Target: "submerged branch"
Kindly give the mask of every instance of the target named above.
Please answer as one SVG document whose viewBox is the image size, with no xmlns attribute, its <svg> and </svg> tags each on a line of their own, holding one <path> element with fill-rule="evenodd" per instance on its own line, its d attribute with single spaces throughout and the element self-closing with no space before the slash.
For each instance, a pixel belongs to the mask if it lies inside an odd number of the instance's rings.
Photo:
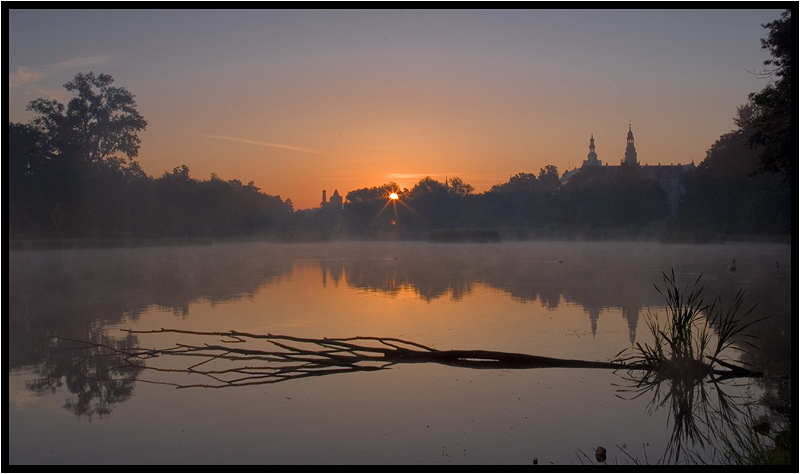
<svg viewBox="0 0 800 474">
<path fill-rule="evenodd" d="M 275 383 L 303 378 L 361 371 L 371 371 L 387 369 L 396 364 L 433 363 L 457 367 L 477 369 L 590 368 L 634 371 L 651 370 L 619 358 L 611 362 L 563 359 L 516 353 L 480 350 L 439 350 L 404 339 L 359 336 L 346 338 L 308 338 L 270 334 L 255 334 L 236 331 L 212 332 L 161 328 L 157 330 L 121 330 L 131 334 L 178 334 L 206 339 L 193 344 L 186 341 L 161 349 L 150 349 L 139 347 L 114 347 L 107 345 L 93 345 L 107 355 L 115 355 L 128 364 L 142 364 L 143 360 L 152 361 L 157 358 L 169 356 L 198 358 L 200 361 L 185 368 L 164 367 L 153 362 L 143 367 L 157 373 L 181 373 L 185 375 L 206 377 L 206 383 L 177 383 L 173 381 L 142 381 L 171 385 L 181 388 L 194 387 L 224 387 Z M 709 369 L 707 373 L 727 377 L 758 376 L 757 373 L 725 363 L 726 370 Z M 214 342 L 204 342 L 210 337 L 214 338 Z"/>
<path fill-rule="evenodd" d="M 143 355 L 147 358 L 163 355 L 186 355 L 233 360 L 266 360 L 280 362 L 303 362 L 334 366 L 350 366 L 363 362 L 412 363 L 432 363 L 471 368 L 519 369 L 530 368 L 590 368 L 623 369 L 630 367 L 622 363 L 552 358 L 525 354 L 482 350 L 438 350 L 404 339 L 359 336 L 347 338 L 304 338 L 282 335 L 245 333 L 236 331 L 220 332 L 209 332 L 167 329 L 156 330 L 122 330 L 131 333 L 180 333 L 189 335 L 231 337 L 237 340 L 228 342 L 239 343 L 251 339 L 264 340 L 285 351 L 271 351 L 233 347 L 229 345 L 209 345 L 195 346 L 180 344 L 173 348 L 160 351 L 144 350 L 137 358 Z M 289 343 L 309 344 L 323 349 L 303 349 Z M 378 346 L 355 344 L 349 341 L 372 342 L 382 344 Z"/>
</svg>

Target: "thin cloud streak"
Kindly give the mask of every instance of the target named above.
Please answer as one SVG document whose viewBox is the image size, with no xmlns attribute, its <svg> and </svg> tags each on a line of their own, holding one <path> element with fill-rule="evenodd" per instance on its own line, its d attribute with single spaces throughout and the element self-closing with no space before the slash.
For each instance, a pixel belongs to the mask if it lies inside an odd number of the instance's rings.
<svg viewBox="0 0 800 474">
<path fill-rule="evenodd" d="M 57 69 L 64 69 L 85 66 L 89 65 L 105 63 L 111 61 L 111 56 L 107 55 L 101 55 L 97 56 L 90 56 L 77 58 L 57 63 L 50 65 L 50 67 Z"/>
<path fill-rule="evenodd" d="M 195 135 L 200 136 L 244 143 L 262 146 L 278 148 L 308 153 L 318 154 L 322 154 L 325 152 L 294 146 L 267 142 L 263 142 L 254 140 L 208 134 L 193 133 L 189 132 Z"/>
<path fill-rule="evenodd" d="M 98 56 L 86 56 L 47 65 L 34 69 L 24 66 L 17 66 L 16 72 L 9 75 L 9 87 L 15 88 L 38 81 L 46 77 L 63 70 L 96 64 L 108 63 L 112 58 L 108 55 L 100 55 Z M 38 91 L 40 89 L 33 89 Z"/>
<path fill-rule="evenodd" d="M 23 66 L 18 66 L 16 72 L 9 75 L 9 87 L 15 88 L 31 82 L 35 82 L 43 77 L 43 74 L 37 71 L 35 71 Z"/>
</svg>

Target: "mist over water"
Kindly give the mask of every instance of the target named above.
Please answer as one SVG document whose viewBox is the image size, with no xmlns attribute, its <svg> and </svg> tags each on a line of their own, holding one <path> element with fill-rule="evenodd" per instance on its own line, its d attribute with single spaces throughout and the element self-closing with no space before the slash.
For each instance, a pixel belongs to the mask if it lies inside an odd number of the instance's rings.
<svg viewBox="0 0 800 474">
<path fill-rule="evenodd" d="M 759 305 L 753 317 L 774 316 L 754 329 L 764 339 L 763 350 L 744 353 L 744 361 L 781 375 L 790 373 L 791 246 L 776 244 L 676 245 L 635 242 L 511 242 L 492 244 L 440 244 L 413 242 L 344 242 L 323 244 L 283 244 L 253 243 L 151 248 L 11 251 L 9 257 L 9 295 L 10 427 L 17 435 L 11 441 L 11 463 L 232 463 L 518 463 L 575 463 L 577 449 L 588 452 L 601 443 L 623 464 L 627 458 L 613 446 L 620 443 L 641 456 L 640 443 L 649 442 L 648 456 L 657 457 L 668 438 L 666 410 L 648 414 L 645 400 L 622 400 L 614 395 L 620 380 L 612 371 L 575 369 L 475 370 L 430 365 L 400 366 L 376 373 L 325 376 L 265 386 L 217 390 L 177 389 L 135 381 L 110 388 L 80 379 L 73 369 L 82 362 L 57 337 L 114 344 L 127 336 L 119 328 L 149 330 L 165 327 L 197 331 L 237 331 L 319 338 L 365 336 L 402 338 L 439 349 L 482 349 L 606 362 L 632 343 L 650 341 L 645 319 L 649 312 L 663 312 L 664 301 L 653 286 L 662 284 L 662 273 L 674 270 L 680 284 L 691 284 L 700 277 L 704 296 L 730 306 L 738 289 L 745 288 L 745 306 Z M 144 348 L 179 342 L 180 337 L 137 335 L 135 342 Z M 765 388 L 754 384 L 750 396 Z M 737 271 L 727 270 L 735 258 Z"/>
</svg>

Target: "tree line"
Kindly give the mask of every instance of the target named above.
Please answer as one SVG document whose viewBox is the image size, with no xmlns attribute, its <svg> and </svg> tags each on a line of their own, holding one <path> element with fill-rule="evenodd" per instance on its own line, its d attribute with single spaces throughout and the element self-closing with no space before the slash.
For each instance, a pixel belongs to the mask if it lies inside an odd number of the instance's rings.
<svg viewBox="0 0 800 474">
<path fill-rule="evenodd" d="M 76 95 L 65 105 L 55 100 L 35 99 L 27 108 L 37 115 L 28 123 L 9 123 L 9 182 L 10 237 L 15 238 L 148 238 L 260 236 L 275 236 L 287 230 L 294 210 L 290 200 L 262 193 L 252 181 L 246 184 L 238 180 L 223 180 L 214 175 L 204 181 L 193 179 L 186 164 L 179 166 L 157 178 L 148 176 L 136 160 L 140 141 L 136 133 L 145 129 L 148 122 L 137 112 L 134 96 L 124 88 L 114 87 L 111 75 L 88 73 L 78 73 L 64 88 Z"/>
<path fill-rule="evenodd" d="M 294 211 L 291 200 L 263 193 L 253 182 L 225 181 L 212 174 L 210 180 L 193 179 L 184 164 L 156 178 L 147 175 L 136 160 L 140 142 L 137 134 L 148 124 L 137 111 L 133 93 L 113 85 L 113 78 L 107 74 L 79 73 L 64 87 L 75 96 L 66 105 L 54 100 L 36 99 L 27 106 L 36 116 L 27 123 L 9 123 L 9 235 L 16 239 L 69 238 L 187 238 L 252 237 L 286 240 L 325 240 L 333 238 L 426 238 L 435 232 L 477 230 L 513 238 L 630 238 L 653 237 L 688 240 L 791 233 L 791 182 L 793 142 L 790 45 L 791 13 L 787 9 L 778 20 L 763 26 L 770 31 L 761 46 L 772 54 L 762 75 L 775 78 L 760 92 L 751 94 L 733 118 L 736 128 L 715 142 L 695 170 L 686 173 L 681 184 L 685 192 L 677 209 L 671 209 L 666 195 L 657 182 L 642 178 L 637 167 L 623 164 L 611 177 L 581 173 L 562 185 L 557 168 L 549 164 L 536 173 L 521 172 L 481 194 L 474 193 L 474 187 L 455 176 L 442 182 L 426 176 L 408 190 L 393 182 L 350 191 L 342 210 L 325 205 L 319 209 Z"/>
</svg>

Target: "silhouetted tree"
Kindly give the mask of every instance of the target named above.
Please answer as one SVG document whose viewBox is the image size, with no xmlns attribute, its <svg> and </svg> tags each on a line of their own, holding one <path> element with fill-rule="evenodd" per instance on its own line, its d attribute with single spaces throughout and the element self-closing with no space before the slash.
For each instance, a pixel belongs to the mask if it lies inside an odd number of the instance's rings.
<svg viewBox="0 0 800 474">
<path fill-rule="evenodd" d="M 553 165 L 548 165 L 541 169 L 540 170 L 537 180 L 543 189 L 550 191 L 554 191 L 558 189 L 560 185 L 559 175 L 557 168 Z"/>
<path fill-rule="evenodd" d="M 453 177 L 448 179 L 447 183 L 449 192 L 457 196 L 463 197 L 470 194 L 474 191 L 474 187 L 469 184 L 464 182 L 461 178 L 457 177 Z"/>
<path fill-rule="evenodd" d="M 16 236 L 39 235 L 44 232 L 44 228 L 53 209 L 46 196 L 52 189 L 48 182 L 52 179 L 46 166 L 48 160 L 42 145 L 44 138 L 42 134 L 30 124 L 15 123 L 9 122 L 9 158 L 7 170 L 8 178 L 6 182 L 9 187 L 9 204 L 11 233 Z"/>
<path fill-rule="evenodd" d="M 536 189 L 538 184 L 536 175 L 531 173 L 518 173 L 515 175 L 510 177 L 508 183 L 493 185 L 490 191 L 493 192 L 518 192 L 531 191 Z"/>
<path fill-rule="evenodd" d="M 580 232 L 591 228 L 606 227 L 610 225 L 608 214 L 609 201 L 607 181 L 607 168 L 590 168 L 583 170 L 566 183 L 559 194 L 560 205 L 562 212 L 563 223 L 569 230 Z"/>
<path fill-rule="evenodd" d="M 378 187 L 362 188 L 351 191 L 347 193 L 346 198 L 349 203 L 363 202 L 381 200 L 393 192 L 398 193 L 403 193 L 403 192 L 398 184 L 390 181 L 390 182 Z"/>
<path fill-rule="evenodd" d="M 639 167 L 622 163 L 617 173 L 609 182 L 608 192 L 609 200 L 607 210 L 612 225 L 619 226 L 643 226 L 670 216 L 669 206 L 666 195 L 658 183 L 652 180 L 642 178 Z"/>
<path fill-rule="evenodd" d="M 414 226 L 418 229 L 469 227 L 472 219 L 470 205 L 474 201 L 466 199 L 474 188 L 457 177 L 449 178 L 445 184 L 428 176 L 423 178 L 412 188 L 408 194 L 410 205 L 416 212 L 413 220 Z M 453 183 L 453 187 L 447 185 Z"/>
<path fill-rule="evenodd" d="M 74 79 L 63 86 L 68 90 L 78 95 L 69 101 L 66 107 L 57 101 L 40 98 L 31 102 L 27 108 L 38 115 L 30 122 L 45 138 L 46 151 L 53 155 L 73 154 L 89 162 L 98 162 L 113 156 L 120 152 L 130 158 L 137 156 L 140 142 L 137 132 L 145 130 L 147 123 L 136 109 L 135 96 L 123 88 L 112 87 L 114 80 L 110 75 L 102 74 L 96 76 L 93 72 L 77 74 Z"/>
<path fill-rule="evenodd" d="M 615 230 L 628 233 L 642 230 L 668 217 L 670 213 L 667 197 L 659 184 L 652 180 L 642 178 L 639 166 L 622 163 L 619 167 L 592 167 L 586 168 L 572 178 L 555 197 L 559 208 L 562 221 L 566 228 L 572 231 L 593 233 L 602 238 L 602 231 Z"/>
<path fill-rule="evenodd" d="M 680 221 L 686 229 L 705 229 L 720 235 L 786 233 L 790 232 L 790 194 L 788 184 L 778 175 L 767 173 L 752 175 L 752 171 L 759 163 L 759 151 L 748 146 L 753 126 L 752 118 L 757 109 L 753 103 L 738 107 L 734 122 L 740 127 L 721 136 L 708 151 L 707 155 L 694 172 L 690 172 L 684 179 L 685 194 L 682 200 L 680 211 Z"/>
<path fill-rule="evenodd" d="M 389 182 L 377 187 L 363 188 L 354 190 L 347 193 L 342 216 L 343 229 L 350 237 L 359 238 L 371 238 L 384 236 L 397 225 L 398 220 L 396 204 L 390 204 L 389 194 L 396 193 L 403 199 L 408 195 L 408 190 L 402 189 L 396 182 Z M 320 209 L 317 214 L 321 223 L 332 222 L 332 218 L 325 209 Z"/>
<path fill-rule="evenodd" d="M 708 150 L 706 158 L 694 171 L 686 176 L 684 182 L 686 193 L 682 199 L 679 219 L 684 228 L 694 231 L 702 229 L 717 235 L 766 234 L 788 234 L 791 230 L 791 211 L 790 180 L 796 135 L 792 122 L 793 107 L 791 41 L 792 25 L 791 10 L 786 10 L 779 19 L 763 26 L 770 30 L 768 37 L 761 40 L 762 48 L 770 51 L 772 58 L 763 62 L 768 68 L 762 76 L 778 78 L 759 92 L 750 94 L 747 103 L 738 107 L 734 123 L 738 128 L 725 134 Z"/>
<path fill-rule="evenodd" d="M 442 183 L 428 176 L 423 178 L 417 183 L 414 186 L 410 191 L 410 198 L 414 199 L 425 194 L 436 193 L 446 193 L 447 187 L 445 183 Z"/>
<path fill-rule="evenodd" d="M 155 235 L 177 237 L 205 237 L 254 236 L 283 238 L 290 230 L 293 211 L 291 201 L 282 201 L 280 197 L 262 194 L 252 181 L 245 185 L 238 179 L 224 181 L 214 173 L 208 181 L 201 181 L 191 178 L 189 167 L 182 165 L 173 169 L 171 173 L 166 172 L 154 182 L 154 191 L 157 208 L 154 210 Z"/>
<path fill-rule="evenodd" d="M 765 172 L 782 173 L 785 180 L 790 181 L 792 166 L 792 160 L 796 158 L 796 150 L 793 154 L 793 147 L 796 143 L 796 126 L 792 125 L 793 99 L 796 92 L 792 93 L 792 47 L 791 40 L 793 28 L 791 10 L 787 10 L 782 13 L 781 18 L 762 26 L 770 30 L 767 38 L 761 40 L 762 48 L 770 51 L 772 58 L 765 61 L 764 66 L 771 67 L 762 74 L 767 77 L 777 77 L 776 82 L 767 85 L 761 92 L 750 94 L 750 99 L 758 108 L 758 114 L 754 117 L 752 134 L 748 137 L 750 145 L 761 147 L 757 172 Z"/>
<path fill-rule="evenodd" d="M 484 201 L 483 212 L 486 222 L 491 222 L 491 226 L 518 228 L 540 228 L 549 226 L 554 220 L 556 210 L 554 196 L 560 185 L 557 168 L 551 164 L 539 170 L 538 176 L 532 173 L 519 173 L 511 177 L 507 183 L 493 186 L 490 190 L 482 196 Z"/>
<path fill-rule="evenodd" d="M 19 182 L 12 190 L 12 233 L 24 235 L 58 237 L 79 237 L 116 234 L 123 228 L 120 217 L 127 178 L 141 176 L 141 167 L 131 159 L 137 155 L 140 141 L 137 132 L 145 129 L 147 123 L 136 110 L 134 96 L 125 89 L 112 86 L 113 80 L 108 74 L 79 73 L 63 87 L 76 95 L 65 105 L 57 101 L 40 98 L 30 102 L 27 109 L 37 114 L 26 124 L 11 124 L 11 173 Z"/>
</svg>

